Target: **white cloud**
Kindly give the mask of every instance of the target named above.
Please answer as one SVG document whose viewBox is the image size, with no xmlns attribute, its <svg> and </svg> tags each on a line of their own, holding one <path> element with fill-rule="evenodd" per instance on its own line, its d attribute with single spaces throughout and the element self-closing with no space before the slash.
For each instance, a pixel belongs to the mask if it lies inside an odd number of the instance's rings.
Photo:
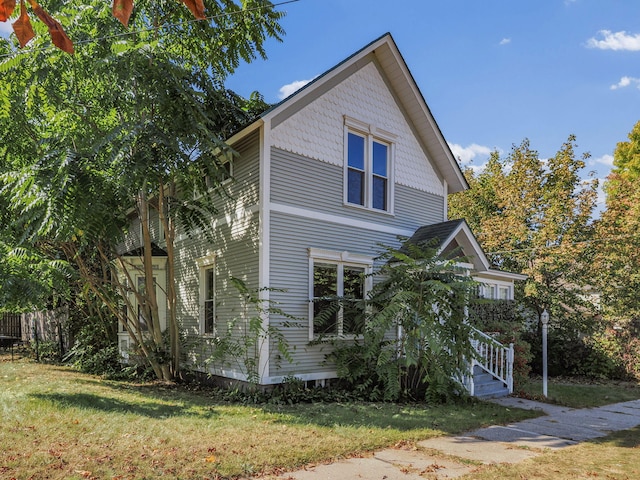
<svg viewBox="0 0 640 480">
<path fill-rule="evenodd" d="M 449 143 L 449 146 L 455 158 L 460 161 L 462 165 L 470 166 L 469 164 L 478 156 L 484 165 L 493 149 L 486 146 L 479 145 L 474 143 L 466 147 L 464 147 L 458 144 Z M 471 168 L 481 168 L 481 166 L 475 166 Z"/>
<path fill-rule="evenodd" d="M 503 38 L 499 43 L 499 45 L 505 45 L 510 43 L 511 41 L 511 39 L 509 38 Z"/>
<path fill-rule="evenodd" d="M 282 86 L 279 90 L 279 94 L 278 96 L 280 100 L 284 99 L 303 87 L 314 79 L 309 80 L 298 80 L 286 85 Z"/>
<path fill-rule="evenodd" d="M 599 164 L 611 167 L 613 166 L 614 158 L 612 155 L 606 154 L 600 157 L 594 158 L 593 159 L 593 164 Z"/>
<path fill-rule="evenodd" d="M 636 87 L 640 89 L 640 78 L 631 77 L 627 76 L 623 76 L 618 83 L 610 86 L 610 90 L 614 90 L 627 87 L 631 85 L 636 85 Z"/>
<path fill-rule="evenodd" d="M 605 50 L 615 50 L 636 51 L 640 51 L 640 34 L 628 34 L 624 31 L 616 32 L 615 33 L 608 30 L 602 30 L 597 33 L 602 36 L 602 39 L 590 38 L 587 42 L 587 47 Z"/>
</svg>

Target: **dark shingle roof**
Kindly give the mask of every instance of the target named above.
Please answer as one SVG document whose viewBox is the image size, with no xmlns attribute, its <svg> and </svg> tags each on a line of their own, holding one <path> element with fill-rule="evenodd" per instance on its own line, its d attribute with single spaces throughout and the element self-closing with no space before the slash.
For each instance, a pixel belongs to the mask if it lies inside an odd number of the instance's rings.
<svg viewBox="0 0 640 480">
<path fill-rule="evenodd" d="M 418 246 L 422 246 L 427 245 L 438 250 L 445 246 L 444 243 L 459 226 L 466 221 L 462 219 L 457 219 L 430 225 L 426 225 L 418 228 L 410 238 L 406 240 L 405 244 L 412 244 Z"/>
<path fill-rule="evenodd" d="M 151 245 L 152 256 L 157 257 L 167 257 L 168 253 L 153 242 Z M 144 255 L 144 247 L 138 247 L 123 254 L 123 256 L 128 257 L 140 257 Z"/>
</svg>

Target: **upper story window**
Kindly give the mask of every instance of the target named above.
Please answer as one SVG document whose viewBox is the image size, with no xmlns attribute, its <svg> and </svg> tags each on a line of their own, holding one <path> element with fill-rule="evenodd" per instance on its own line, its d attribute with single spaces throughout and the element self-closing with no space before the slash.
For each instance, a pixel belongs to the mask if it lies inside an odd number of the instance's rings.
<svg viewBox="0 0 640 480">
<path fill-rule="evenodd" d="M 392 169 L 393 145 L 392 141 L 396 136 L 349 118 L 345 118 L 345 203 L 370 209 L 388 212 L 392 212 L 393 188 L 393 182 L 391 176 Z"/>
</svg>

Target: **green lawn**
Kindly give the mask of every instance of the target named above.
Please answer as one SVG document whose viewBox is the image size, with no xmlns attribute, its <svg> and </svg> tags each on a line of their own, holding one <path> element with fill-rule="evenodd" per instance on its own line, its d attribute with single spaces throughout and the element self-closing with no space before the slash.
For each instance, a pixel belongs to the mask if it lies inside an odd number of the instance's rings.
<svg viewBox="0 0 640 480">
<path fill-rule="evenodd" d="M 527 397 L 537 400 L 575 408 L 586 408 L 633 400 L 640 399 L 640 384 L 636 382 L 608 381 L 594 381 L 582 379 L 560 378 L 551 378 L 548 382 L 548 399 L 542 398 L 542 381 L 538 379 L 530 379 L 523 389 Z"/>
<path fill-rule="evenodd" d="M 537 457 L 514 464 L 507 464 L 478 467 L 474 472 L 461 478 L 472 480 L 493 480 L 497 479 L 528 480 L 618 479 L 623 480 L 634 480 L 640 478 L 640 426 L 629 430 L 617 432 L 608 436 L 555 451 L 548 451 Z"/>
<path fill-rule="evenodd" d="M 483 403 L 460 406 L 439 406 L 356 403 L 330 404 L 321 403 L 290 406 L 245 406 L 216 401 L 205 394 L 159 385 L 141 385 L 108 381 L 76 372 L 67 368 L 37 364 L 21 359 L 11 362 L 9 356 L 0 354 L 0 410 L 3 424 L 0 430 L 0 478 L 74 479 L 91 478 L 101 479 L 204 478 L 228 478 L 289 470 L 308 463 L 349 456 L 399 443 L 411 442 L 437 435 L 451 434 L 491 424 L 522 420 L 536 414 Z"/>
</svg>

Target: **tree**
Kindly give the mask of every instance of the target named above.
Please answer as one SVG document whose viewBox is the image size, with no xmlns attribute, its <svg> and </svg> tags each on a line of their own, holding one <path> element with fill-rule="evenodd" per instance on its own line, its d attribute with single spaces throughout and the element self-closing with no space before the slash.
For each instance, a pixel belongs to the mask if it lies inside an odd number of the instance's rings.
<svg viewBox="0 0 640 480">
<path fill-rule="evenodd" d="M 590 306 L 584 299 L 585 288 L 590 282 L 585 268 L 588 264 L 589 242 L 594 232 L 591 217 L 595 206 L 597 179 L 583 181 L 580 174 L 588 154 L 576 159 L 575 137 L 571 135 L 554 156 L 543 161 L 527 140 L 514 147 L 503 160 L 496 151 L 491 156 L 485 168 L 477 174 L 470 169 L 464 171 L 471 188 L 467 191 L 452 196 L 449 206 L 450 218 L 465 217 L 492 262 L 503 269 L 526 274 L 530 276 L 517 293 L 519 299 L 540 316 L 545 307 L 549 311 L 558 328 L 568 328 L 574 332 L 589 330 L 591 316 L 583 314 Z"/>
<path fill-rule="evenodd" d="M 181 21 L 185 13 L 177 2 L 138 3 L 131 20 L 132 33 L 123 37 L 107 5 L 99 0 L 89 0 L 80 6 L 64 3 L 58 6 L 69 18 L 67 29 L 81 44 L 73 58 L 56 51 L 33 50 L 29 55 L 16 55 L 7 40 L 0 41 L 0 70 L 4 80 L 0 98 L 0 131 L 5 142 L 0 148 L 4 166 L 2 194 L 12 214 L 7 220 L 11 227 L 24 233 L 15 246 L 51 246 L 51 253 L 72 262 L 88 290 L 107 305 L 138 344 L 158 378 L 170 379 L 179 374 L 180 342 L 176 311 L 174 240 L 178 231 L 190 232 L 196 226 L 207 232 L 207 216 L 215 211 L 214 195 L 225 195 L 221 184 L 227 173 L 224 163 L 235 153 L 223 142 L 264 104 L 257 95 L 246 101 L 224 87 L 224 80 L 241 62 L 265 55 L 264 42 L 269 36 L 279 39 L 282 32 L 278 22 L 281 17 L 270 2 L 258 0 L 209 2 L 210 20 L 191 23 Z M 170 340 L 167 348 L 160 326 L 156 282 L 153 275 L 149 211 L 156 211 L 163 229 L 167 256 L 167 320 Z M 136 268 L 122 258 L 132 217 L 137 217 L 142 227 L 140 263 L 146 281 L 140 290 L 132 280 Z M 138 300 L 149 331 L 144 331 L 124 313 L 122 306 L 131 306 L 131 294 Z M 35 47 L 45 45 L 45 38 L 35 37 Z"/>
<path fill-rule="evenodd" d="M 597 223 L 598 243 L 594 259 L 592 272 L 598 283 L 598 288 L 602 295 L 603 307 L 606 315 L 624 323 L 640 316 L 640 303 L 637 292 L 640 287 L 640 237 L 637 232 L 640 227 L 640 190 L 637 181 L 640 176 L 640 122 L 638 122 L 629 134 L 629 142 L 619 142 L 614 152 L 614 166 L 604 185 L 606 196 L 606 207 Z"/>
<path fill-rule="evenodd" d="M 457 264 L 460 258 L 453 260 L 439 256 L 432 246 L 407 244 L 406 248 L 399 250 L 389 249 L 380 257 L 384 262 L 373 274 L 374 286 L 360 307 L 361 317 L 354 320 L 363 325 L 363 338 L 349 345 L 340 340 L 330 357 L 336 364 L 339 375 L 353 384 L 357 390 L 366 391 L 372 398 L 377 391 L 384 400 L 392 400 L 425 398 L 432 402 L 442 402 L 460 395 L 463 389 L 462 382 L 473 354 L 470 326 L 467 321 L 466 309 L 477 285 Z M 332 313 L 331 306 L 318 316 Z M 342 303 L 354 300 L 346 298 L 337 300 Z M 391 337 L 390 332 L 397 333 L 397 337 Z"/>
<path fill-rule="evenodd" d="M 602 241 L 596 261 L 597 268 L 593 270 L 599 279 L 599 287 L 604 297 L 604 303 L 613 315 L 630 318 L 640 314 L 640 305 L 637 300 L 637 288 L 640 283 L 636 273 L 640 264 L 640 258 L 637 253 L 640 242 L 637 233 L 640 220 L 640 190 L 637 186 L 637 181 L 640 176 L 640 122 L 638 122 L 629 134 L 629 142 L 619 142 L 614 152 L 614 166 L 604 186 L 606 194 L 606 208 L 597 224 L 598 236 Z"/>
</svg>

